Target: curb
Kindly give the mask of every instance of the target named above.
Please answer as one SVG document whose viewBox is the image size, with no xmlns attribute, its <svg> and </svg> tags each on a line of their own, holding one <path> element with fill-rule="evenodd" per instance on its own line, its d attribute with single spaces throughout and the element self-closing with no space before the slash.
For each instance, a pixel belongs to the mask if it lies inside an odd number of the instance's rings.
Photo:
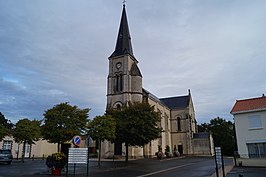
<svg viewBox="0 0 266 177">
<path fill-rule="evenodd" d="M 227 173 L 228 173 L 233 169 L 234 165 L 228 165 L 224 167 L 225 175 L 226 177 Z M 219 172 L 219 177 L 222 177 L 223 175 L 223 173 L 222 168 L 219 168 L 218 174 Z M 216 171 L 215 173 L 214 173 L 209 177 L 218 177 L 216 175 Z"/>
</svg>

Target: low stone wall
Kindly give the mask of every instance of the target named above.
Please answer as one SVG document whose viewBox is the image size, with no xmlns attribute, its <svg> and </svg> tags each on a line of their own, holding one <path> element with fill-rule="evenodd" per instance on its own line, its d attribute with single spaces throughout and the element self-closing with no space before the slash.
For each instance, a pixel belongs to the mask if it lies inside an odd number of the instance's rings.
<svg viewBox="0 0 266 177">
<path fill-rule="evenodd" d="M 236 161 L 237 166 L 243 166 L 258 167 L 266 167 L 266 158 L 260 158 L 262 159 L 256 158 L 237 158 Z"/>
</svg>

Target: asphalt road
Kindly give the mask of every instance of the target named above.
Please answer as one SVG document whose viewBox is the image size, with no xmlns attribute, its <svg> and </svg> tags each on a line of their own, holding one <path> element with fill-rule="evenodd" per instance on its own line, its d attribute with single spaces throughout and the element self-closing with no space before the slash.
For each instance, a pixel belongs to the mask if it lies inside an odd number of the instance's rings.
<svg viewBox="0 0 266 177">
<path fill-rule="evenodd" d="M 97 165 L 97 163 L 94 159 L 90 161 L 89 174 L 90 177 L 144 177 L 148 176 L 153 177 L 159 177 L 163 176 L 172 177 L 176 176 L 181 177 L 205 177 L 209 176 L 215 172 L 215 168 L 214 159 L 211 157 L 188 157 L 184 158 L 173 159 L 175 158 L 161 160 L 153 159 L 136 160 L 130 161 L 126 163 L 122 161 L 103 161 L 100 169 Z M 40 177 L 44 177 L 51 176 L 43 160 L 26 160 L 25 163 L 18 162 L 14 161 L 11 165 L 0 164 L 0 177 Z M 86 177 L 86 165 L 80 165 L 76 164 L 75 175 L 77 177 Z M 73 164 L 69 166 L 68 176 L 70 177 L 74 176 L 74 169 Z M 232 159 L 225 159 L 225 164 L 233 164 Z M 62 176 L 66 176 L 65 172 Z"/>
</svg>

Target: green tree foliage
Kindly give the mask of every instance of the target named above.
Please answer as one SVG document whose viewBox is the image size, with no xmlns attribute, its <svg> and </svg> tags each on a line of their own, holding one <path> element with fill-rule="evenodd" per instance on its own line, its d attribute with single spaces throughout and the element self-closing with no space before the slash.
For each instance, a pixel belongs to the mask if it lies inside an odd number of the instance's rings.
<svg viewBox="0 0 266 177">
<path fill-rule="evenodd" d="M 60 150 L 60 145 L 65 142 L 70 140 L 76 135 L 80 135 L 85 132 L 88 121 L 88 114 L 90 110 L 91 109 L 80 109 L 76 106 L 72 106 L 70 105 L 66 102 L 67 103 L 61 103 L 57 105 L 56 105 L 52 108 L 45 111 L 43 120 L 44 124 L 42 127 L 42 132 L 43 138 L 47 140 L 51 143 L 58 143 L 58 153 Z"/>
<path fill-rule="evenodd" d="M 116 122 L 114 118 L 109 115 L 104 115 L 102 116 L 96 116 L 93 120 L 89 122 L 88 127 L 88 134 L 92 139 L 97 140 L 98 140 L 99 144 L 99 155 L 98 164 L 100 167 L 101 155 L 101 142 L 104 140 L 113 141 L 115 138 Z"/>
<path fill-rule="evenodd" d="M 2 140 L 6 135 L 6 129 L 1 123 L 0 126 L 0 141 L 2 141 Z"/>
<path fill-rule="evenodd" d="M 11 133 L 11 131 L 14 125 L 12 124 L 10 120 L 6 119 L 4 115 L 0 112 L 0 142 L 6 135 L 10 135 Z"/>
<path fill-rule="evenodd" d="M 202 132 L 211 132 L 213 136 L 214 140 L 214 145 L 217 147 L 221 146 L 223 151 L 223 154 L 226 155 L 233 155 L 234 148 L 236 147 L 234 137 L 235 137 L 234 124 L 230 121 L 228 121 L 222 118 L 218 117 L 213 119 L 212 120 L 211 118 L 210 123 L 206 123 L 199 125 L 198 130 Z"/>
<path fill-rule="evenodd" d="M 209 123 L 203 123 L 200 125 L 198 125 L 198 131 L 201 132 L 209 132 Z"/>
<path fill-rule="evenodd" d="M 128 146 L 143 146 L 151 141 L 160 137 L 161 129 L 157 125 L 161 118 L 159 113 L 155 111 L 153 106 L 151 106 L 147 103 L 130 103 L 128 107 L 124 107 L 120 110 L 108 110 L 107 113 L 112 115 L 116 120 L 116 142 L 125 143 L 126 149 L 126 161 L 128 161 Z"/>
<path fill-rule="evenodd" d="M 23 148 L 22 159 L 24 159 L 25 149 L 25 145 L 26 143 L 30 144 L 34 144 L 34 141 L 38 141 L 38 140 L 41 136 L 41 129 L 40 127 L 41 121 L 35 120 L 30 120 L 25 118 L 20 120 L 16 123 L 15 128 L 13 134 L 13 136 L 16 142 L 21 143 L 23 143 Z"/>
</svg>

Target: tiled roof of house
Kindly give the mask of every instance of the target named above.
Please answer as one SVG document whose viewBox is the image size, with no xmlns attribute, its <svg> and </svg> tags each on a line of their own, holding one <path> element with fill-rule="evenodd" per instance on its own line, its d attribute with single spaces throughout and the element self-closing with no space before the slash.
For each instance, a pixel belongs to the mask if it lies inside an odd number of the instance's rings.
<svg viewBox="0 0 266 177">
<path fill-rule="evenodd" d="M 261 110 L 265 109 L 266 111 L 266 97 L 263 95 L 262 97 L 246 99 L 242 100 L 237 100 L 231 111 L 231 114 L 234 114 L 239 113 L 252 111 Z"/>
</svg>

